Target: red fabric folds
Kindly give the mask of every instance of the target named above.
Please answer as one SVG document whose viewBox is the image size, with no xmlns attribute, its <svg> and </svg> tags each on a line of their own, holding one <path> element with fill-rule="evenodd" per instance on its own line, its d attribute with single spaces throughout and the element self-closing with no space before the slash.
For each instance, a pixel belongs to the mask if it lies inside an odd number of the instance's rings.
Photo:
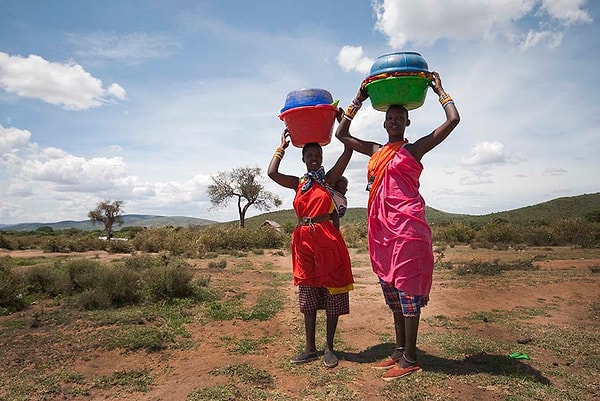
<svg viewBox="0 0 600 401">
<path fill-rule="evenodd" d="M 331 221 L 309 225 L 297 225 L 292 236 L 292 254 L 294 285 L 301 285 L 329 288 L 332 293 L 346 292 L 351 289 L 354 281 L 352 275 L 349 254 L 344 240 L 340 232 L 336 229 Z M 293 204 L 298 217 L 314 217 L 333 212 L 332 198 L 326 188 L 316 182 L 303 194 L 301 190 L 302 181 L 296 190 L 296 195 Z"/>
</svg>

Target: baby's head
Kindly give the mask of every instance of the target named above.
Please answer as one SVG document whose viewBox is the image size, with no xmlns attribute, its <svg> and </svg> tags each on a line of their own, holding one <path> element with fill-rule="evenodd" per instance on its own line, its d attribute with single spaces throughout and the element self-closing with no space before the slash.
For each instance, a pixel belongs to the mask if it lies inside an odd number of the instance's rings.
<svg viewBox="0 0 600 401">
<path fill-rule="evenodd" d="M 345 195 L 347 191 L 348 185 L 348 180 L 346 177 L 342 176 L 334 183 L 333 189 L 335 190 L 343 195 Z"/>
</svg>

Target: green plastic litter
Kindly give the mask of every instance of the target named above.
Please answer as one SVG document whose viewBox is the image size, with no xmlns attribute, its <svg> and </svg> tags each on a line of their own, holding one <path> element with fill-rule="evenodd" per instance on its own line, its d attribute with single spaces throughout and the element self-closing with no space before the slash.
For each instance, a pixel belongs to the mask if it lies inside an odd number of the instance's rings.
<svg viewBox="0 0 600 401">
<path fill-rule="evenodd" d="M 510 353 L 509 357 L 515 359 L 525 359 L 529 360 L 530 358 L 528 355 L 520 352 L 515 352 L 511 354 Z"/>
</svg>

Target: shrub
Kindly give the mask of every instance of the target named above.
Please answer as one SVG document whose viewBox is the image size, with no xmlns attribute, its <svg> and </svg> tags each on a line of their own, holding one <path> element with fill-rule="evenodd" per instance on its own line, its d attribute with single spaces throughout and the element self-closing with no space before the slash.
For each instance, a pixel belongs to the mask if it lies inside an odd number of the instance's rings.
<svg viewBox="0 0 600 401">
<path fill-rule="evenodd" d="M 600 224 L 592 223 L 584 219 L 578 218 L 571 218 L 567 219 L 562 219 L 553 224 L 552 229 L 559 243 L 564 244 L 573 244 L 585 248 L 589 248 L 600 245 L 598 242 L 600 238 Z"/>
<path fill-rule="evenodd" d="M 24 286 L 24 281 L 22 276 L 13 271 L 11 267 L 3 263 L 0 263 L 0 311 L 5 308 L 8 312 L 24 309 L 26 305 L 23 295 L 25 289 Z"/>
<path fill-rule="evenodd" d="M 189 264 L 184 259 L 173 259 L 164 265 L 150 269 L 144 274 L 144 284 L 149 297 L 155 301 L 191 297 L 194 293 L 194 287 L 192 284 L 193 273 Z"/>
<path fill-rule="evenodd" d="M 122 306 L 135 304 L 140 300 L 141 296 L 140 292 L 141 288 L 141 274 L 137 271 L 129 269 L 124 266 L 105 266 L 100 270 L 101 274 L 99 280 L 98 289 L 109 296 L 110 305 L 115 306 Z"/>
<path fill-rule="evenodd" d="M 209 276 L 199 278 L 194 282 L 195 286 L 194 290 L 193 299 L 198 302 L 206 302 L 213 301 L 218 298 L 215 292 L 208 288 L 211 280 L 211 276 Z"/>
<path fill-rule="evenodd" d="M 145 230 L 137 233 L 135 237 L 132 241 L 133 246 L 138 250 L 151 253 L 156 253 L 163 249 L 163 244 L 164 234 L 162 230 L 158 229 L 154 229 L 150 230 Z"/>
<path fill-rule="evenodd" d="M 134 251 L 134 247 L 129 242 L 121 240 L 111 240 L 110 242 L 109 240 L 108 251 L 110 253 L 130 253 Z"/>
<path fill-rule="evenodd" d="M 211 269 L 225 269 L 227 264 L 227 261 L 223 259 L 222 260 L 216 261 L 210 261 L 208 264 L 208 268 Z"/>
<path fill-rule="evenodd" d="M 96 283 L 97 273 L 101 265 L 98 261 L 87 259 L 77 259 L 73 260 L 70 260 L 65 263 L 66 268 L 70 282 L 71 291 L 75 293 L 82 292 L 94 288 Z"/>
<path fill-rule="evenodd" d="M 476 234 L 476 239 L 480 242 L 484 243 L 486 242 L 494 244 L 499 243 L 508 243 L 521 242 L 519 234 L 520 234 L 519 230 L 515 229 L 512 225 L 504 221 L 496 220 L 492 220 L 483 226 Z"/>
<path fill-rule="evenodd" d="M 3 248 L 9 250 L 13 250 L 12 245 L 7 237 L 1 233 L 0 234 L 0 248 Z"/>
<path fill-rule="evenodd" d="M 554 232 L 547 226 L 536 226 L 534 227 L 530 226 L 523 230 L 522 234 L 522 238 L 524 242 L 530 246 L 550 246 L 557 245 Z"/>
<path fill-rule="evenodd" d="M 36 265 L 29 268 L 26 273 L 25 278 L 28 293 L 36 293 L 45 294 L 52 297 L 64 294 L 69 293 L 72 287 L 69 276 L 66 270 L 52 265 Z"/>
<path fill-rule="evenodd" d="M 347 246 L 351 248 L 355 248 L 366 247 L 367 242 L 367 235 L 368 231 L 366 222 L 360 223 L 344 224 L 341 226 L 341 230 L 342 234 Z"/>
<path fill-rule="evenodd" d="M 87 290 L 81 293 L 77 297 L 77 301 L 81 308 L 88 310 L 98 310 L 107 309 L 111 307 L 111 298 L 109 294 L 103 290 L 98 288 Z"/>
<path fill-rule="evenodd" d="M 476 231 L 465 223 L 456 221 L 454 221 L 447 224 L 439 225 L 432 225 L 432 234 L 435 242 L 445 242 L 453 244 L 458 243 L 470 243 L 476 236 Z"/>
<path fill-rule="evenodd" d="M 259 229 L 251 232 L 251 237 L 254 238 L 253 246 L 256 248 L 262 248 L 273 249 L 283 247 L 286 243 L 288 236 L 284 234 L 278 230 L 272 227 L 262 227 Z"/>
<path fill-rule="evenodd" d="M 123 262 L 126 268 L 138 271 L 154 267 L 161 266 L 163 262 L 160 257 L 153 256 L 153 255 L 142 254 L 140 255 L 133 255 L 125 258 Z"/>
<path fill-rule="evenodd" d="M 58 253 L 56 252 L 65 253 L 71 252 L 67 242 L 61 239 L 56 237 L 51 237 L 43 244 L 42 248 L 44 252 L 53 253 Z"/>
</svg>

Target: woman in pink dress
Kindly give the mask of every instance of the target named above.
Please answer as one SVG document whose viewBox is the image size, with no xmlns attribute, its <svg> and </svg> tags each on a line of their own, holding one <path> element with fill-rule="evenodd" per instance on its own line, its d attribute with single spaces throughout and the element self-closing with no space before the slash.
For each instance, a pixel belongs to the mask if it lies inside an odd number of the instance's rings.
<svg viewBox="0 0 600 401">
<path fill-rule="evenodd" d="M 388 142 L 384 145 L 350 136 L 349 129 L 352 119 L 368 95 L 362 87 L 346 112 L 336 132 L 336 136 L 348 147 L 371 157 L 368 166 L 368 232 L 370 257 L 373 271 L 378 276 L 386 302 L 393 313 L 396 338 L 396 349 L 392 355 L 373 366 L 379 369 L 388 369 L 382 378 L 387 381 L 408 375 L 421 369 L 417 364 L 416 346 L 421 307 L 427 304 L 431 287 L 434 261 L 432 248 L 431 231 L 425 217 L 425 202 L 419 192 L 419 180 L 423 167 L 420 161 L 425 154 L 439 144 L 450 134 L 460 121 L 459 114 L 452 99 L 444 90 L 438 73 L 433 71 L 432 89 L 437 95 L 445 113 L 446 120 L 428 135 L 422 137 L 413 143 L 409 143 L 404 137 L 405 130 L 410 124 L 407 110 L 401 105 L 391 106 L 386 112 L 384 126 L 388 135 Z"/>
</svg>

